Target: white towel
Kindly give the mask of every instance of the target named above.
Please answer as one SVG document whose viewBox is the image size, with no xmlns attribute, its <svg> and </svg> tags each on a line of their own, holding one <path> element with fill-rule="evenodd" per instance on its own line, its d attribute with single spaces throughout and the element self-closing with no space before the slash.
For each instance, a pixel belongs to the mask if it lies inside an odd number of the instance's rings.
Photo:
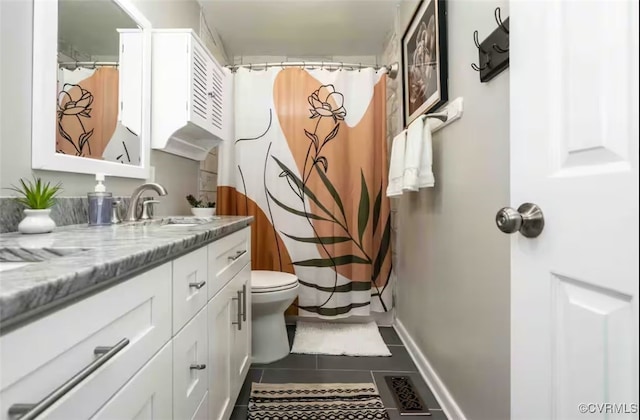
<svg viewBox="0 0 640 420">
<path fill-rule="evenodd" d="M 430 119 L 425 120 L 422 138 L 422 149 L 420 161 L 419 177 L 418 182 L 418 187 L 421 188 L 433 187 L 435 185 L 435 181 L 432 169 L 432 135 Z"/>
<path fill-rule="evenodd" d="M 423 141 L 424 117 L 420 116 L 413 121 L 409 126 L 407 130 L 407 134 L 404 163 L 404 172 L 402 186 L 403 191 L 417 191 L 419 187 L 419 172 L 421 164 Z"/>
<path fill-rule="evenodd" d="M 393 138 L 390 161 L 388 186 L 385 194 L 389 197 L 398 196 L 402 194 L 403 179 L 404 171 L 405 148 L 406 142 L 406 129 Z"/>
</svg>

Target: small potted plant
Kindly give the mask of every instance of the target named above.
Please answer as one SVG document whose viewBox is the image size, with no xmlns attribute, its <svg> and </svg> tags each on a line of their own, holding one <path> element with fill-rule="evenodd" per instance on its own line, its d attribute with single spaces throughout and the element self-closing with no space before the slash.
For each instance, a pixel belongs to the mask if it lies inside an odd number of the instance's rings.
<svg viewBox="0 0 640 420">
<path fill-rule="evenodd" d="M 201 200 L 196 199 L 193 195 L 189 194 L 186 198 L 191 207 L 192 214 L 197 217 L 209 217 L 215 215 L 215 202 L 205 202 Z"/>
<path fill-rule="evenodd" d="M 33 182 L 28 180 L 20 179 L 20 187 L 13 186 L 9 188 L 22 196 L 16 197 L 15 200 L 26 207 L 24 210 L 25 218 L 19 223 L 18 228 L 19 232 L 26 234 L 45 233 L 51 232 L 57 226 L 50 216 L 51 208 L 55 204 L 57 195 L 62 191 L 60 182 L 52 187 L 50 182 L 45 183 L 39 178 L 34 178 Z"/>
</svg>

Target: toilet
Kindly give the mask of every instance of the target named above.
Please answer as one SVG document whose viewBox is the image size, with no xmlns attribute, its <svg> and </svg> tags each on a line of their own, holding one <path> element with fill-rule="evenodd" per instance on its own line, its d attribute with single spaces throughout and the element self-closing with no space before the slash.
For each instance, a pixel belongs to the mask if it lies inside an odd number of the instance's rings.
<svg viewBox="0 0 640 420">
<path fill-rule="evenodd" d="M 298 295 L 298 280 L 296 275 L 288 273 L 274 271 L 252 270 L 251 275 L 252 323 L 252 353 L 253 363 L 270 363 L 283 358 L 289 354 L 289 345 L 285 323 L 284 313 Z"/>
</svg>

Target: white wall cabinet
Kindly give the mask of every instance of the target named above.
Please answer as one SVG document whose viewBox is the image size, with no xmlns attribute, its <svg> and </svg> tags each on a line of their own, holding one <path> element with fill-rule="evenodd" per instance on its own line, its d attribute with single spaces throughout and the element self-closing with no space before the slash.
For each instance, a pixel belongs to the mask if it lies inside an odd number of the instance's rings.
<svg viewBox="0 0 640 420">
<path fill-rule="evenodd" d="M 195 160 L 204 160 L 210 149 L 227 139 L 232 119 L 231 111 L 232 77 L 230 71 L 219 64 L 191 29 L 153 29 L 152 82 L 152 147 Z"/>
<path fill-rule="evenodd" d="M 220 247 L 215 242 L 48 315 L 0 337 L 2 374 L 0 378 L 0 420 L 10 420 L 9 410 L 17 404 L 35 404 L 69 381 L 74 375 L 101 358 L 108 357 L 108 361 L 71 387 L 64 395 L 40 413 L 37 419 L 95 419 L 99 420 L 154 419 L 228 419 L 250 366 L 251 352 L 250 227 L 221 239 L 232 245 Z M 225 282 L 213 296 L 208 295 L 207 283 L 221 271 L 207 262 L 230 260 L 223 269 Z M 98 347 L 110 347 L 120 344 L 109 353 L 95 352 Z M 228 254 L 232 248 L 233 253 L 224 260 L 219 253 Z M 188 287 L 190 283 L 204 284 L 200 288 Z"/>
</svg>

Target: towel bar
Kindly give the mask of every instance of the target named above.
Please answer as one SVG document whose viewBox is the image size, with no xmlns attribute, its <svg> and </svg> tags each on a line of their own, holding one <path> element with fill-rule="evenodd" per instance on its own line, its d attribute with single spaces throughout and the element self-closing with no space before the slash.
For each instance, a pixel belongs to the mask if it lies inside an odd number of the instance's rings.
<svg viewBox="0 0 640 420">
<path fill-rule="evenodd" d="M 444 109 L 440 112 L 436 113 L 426 114 L 420 117 L 424 119 L 431 118 L 437 119 L 443 122 L 439 123 L 433 124 L 431 129 L 432 133 L 436 132 L 462 117 L 463 111 L 463 97 L 459 97 L 448 103 Z"/>
</svg>

